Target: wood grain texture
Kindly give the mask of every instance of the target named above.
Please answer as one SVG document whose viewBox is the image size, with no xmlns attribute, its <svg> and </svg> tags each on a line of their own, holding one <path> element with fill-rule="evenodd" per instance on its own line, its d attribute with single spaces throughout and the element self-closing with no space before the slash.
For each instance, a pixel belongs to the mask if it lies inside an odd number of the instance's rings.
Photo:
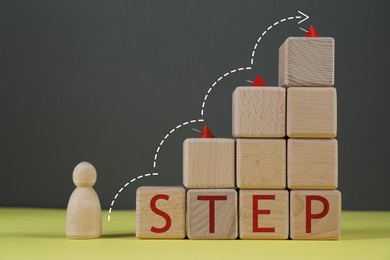
<svg viewBox="0 0 390 260">
<path fill-rule="evenodd" d="M 136 237 L 141 238 L 173 238 L 180 239 L 186 237 L 185 222 L 185 207 L 186 209 L 185 201 L 186 195 L 184 187 L 154 186 L 144 186 L 137 189 L 136 206 Z M 167 225 L 167 219 L 157 211 L 152 209 L 152 204 L 154 204 L 159 211 L 165 212 L 170 217 L 170 225 Z M 166 230 L 157 231 L 153 228 L 164 229 L 166 226 Z M 164 198 L 158 197 L 158 195 L 164 195 Z"/>
<path fill-rule="evenodd" d="M 333 38 L 327 37 L 318 37 L 314 38 L 304 37 L 289 37 L 282 45 L 279 49 L 279 85 L 285 87 L 329 87 L 334 85 L 334 62 L 335 42 Z"/>
<path fill-rule="evenodd" d="M 184 141 L 183 146 L 183 182 L 185 187 L 190 188 L 235 188 L 235 143 L 234 139 L 214 138 L 189 138 Z"/>
<path fill-rule="evenodd" d="M 337 190 L 292 190 L 290 193 L 290 237 L 293 239 L 321 239 L 338 240 L 341 236 L 341 193 Z M 325 206 L 323 202 L 317 199 L 310 200 L 310 209 L 307 213 L 308 207 L 308 196 L 320 196 L 324 198 L 328 201 L 329 208 L 327 213 L 317 218 L 309 217 L 312 215 L 319 215 L 324 212 Z M 311 224 L 311 230 L 307 229 L 308 224 L 306 220 L 310 220 L 309 224 Z"/>
<path fill-rule="evenodd" d="M 332 88 L 289 88 L 287 91 L 287 136 L 295 138 L 334 138 L 337 134 L 337 96 L 335 88 L 331 87 Z"/>
<path fill-rule="evenodd" d="M 232 131 L 234 137 L 265 138 L 285 137 L 286 132 L 285 125 L 286 93 L 285 88 L 275 87 L 237 87 L 233 93 Z"/>
<path fill-rule="evenodd" d="M 293 139 L 289 138 L 287 146 L 288 155 L 287 164 L 287 185 L 289 189 L 336 189 L 338 185 L 338 143 L 336 139 Z"/>
<path fill-rule="evenodd" d="M 287 239 L 289 234 L 289 194 L 287 190 L 239 190 L 239 235 L 241 239 Z M 272 228 L 275 230 L 262 230 L 262 228 Z M 268 210 L 270 213 L 263 212 Z"/>
<path fill-rule="evenodd" d="M 72 193 L 68 203 L 66 215 L 66 229 L 65 231 L 67 238 L 76 239 L 87 239 L 100 237 L 102 228 L 102 216 L 100 202 L 97 194 L 93 188 L 97 178 L 96 170 L 93 165 L 87 162 L 82 162 L 76 166 L 73 172 L 73 181 L 77 187 Z"/>
<path fill-rule="evenodd" d="M 191 189 L 187 191 L 187 220 L 186 224 L 187 228 L 187 236 L 191 239 L 233 239 L 237 238 L 238 232 L 237 196 L 237 193 L 235 189 Z M 222 200 L 221 198 L 214 200 L 214 211 L 211 210 L 210 200 L 205 200 L 205 197 L 209 197 L 214 196 L 224 197 L 226 199 Z M 214 212 L 214 222 L 210 222 L 210 213 Z M 214 230 L 210 230 L 212 225 Z"/>
<path fill-rule="evenodd" d="M 281 189 L 286 188 L 286 139 L 242 139 L 240 138 L 236 140 L 236 163 L 237 187 L 241 189 Z"/>
</svg>

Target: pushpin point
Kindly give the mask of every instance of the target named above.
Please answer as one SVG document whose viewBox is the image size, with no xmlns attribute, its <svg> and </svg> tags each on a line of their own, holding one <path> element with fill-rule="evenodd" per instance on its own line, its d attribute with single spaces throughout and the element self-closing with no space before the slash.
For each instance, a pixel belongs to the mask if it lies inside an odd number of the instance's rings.
<svg viewBox="0 0 390 260">
<path fill-rule="evenodd" d="M 204 126 L 201 133 L 200 134 L 200 138 L 214 138 L 214 136 L 207 126 L 208 125 L 204 125 Z"/>
<path fill-rule="evenodd" d="M 252 86 L 256 87 L 259 86 L 266 86 L 266 84 L 263 80 L 260 75 L 257 75 L 255 79 L 251 85 Z"/>
<path fill-rule="evenodd" d="M 315 30 L 313 25 L 310 25 L 309 29 L 305 36 L 306 37 L 319 37 L 318 33 L 315 31 L 317 30 Z"/>
</svg>

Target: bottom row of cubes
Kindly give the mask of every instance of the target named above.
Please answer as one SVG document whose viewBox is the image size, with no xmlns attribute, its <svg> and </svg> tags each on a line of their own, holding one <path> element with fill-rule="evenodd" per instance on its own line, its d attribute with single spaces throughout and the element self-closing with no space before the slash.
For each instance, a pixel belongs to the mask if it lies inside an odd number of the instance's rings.
<svg viewBox="0 0 390 260">
<path fill-rule="evenodd" d="M 341 231 L 341 193 L 337 190 L 246 190 L 226 189 L 190 189 L 186 191 L 183 187 L 157 187 L 147 186 L 138 188 L 136 203 L 136 237 L 141 238 L 181 239 L 187 237 L 191 239 L 281 239 L 340 239 Z"/>
</svg>

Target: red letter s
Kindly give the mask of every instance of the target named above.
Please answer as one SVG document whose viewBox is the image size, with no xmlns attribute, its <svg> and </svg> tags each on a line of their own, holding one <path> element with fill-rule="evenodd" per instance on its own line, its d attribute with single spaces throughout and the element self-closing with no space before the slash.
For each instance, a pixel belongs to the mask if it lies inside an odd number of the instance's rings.
<svg viewBox="0 0 390 260">
<path fill-rule="evenodd" d="M 159 215 L 165 219 L 166 223 L 162 228 L 158 228 L 153 226 L 151 227 L 151 231 L 155 233 L 163 233 L 167 231 L 171 226 L 171 219 L 169 215 L 166 212 L 162 211 L 156 207 L 156 201 L 160 199 L 169 200 L 169 196 L 165 194 L 157 194 L 151 199 L 150 203 L 150 207 L 152 211 L 158 215 Z"/>
</svg>

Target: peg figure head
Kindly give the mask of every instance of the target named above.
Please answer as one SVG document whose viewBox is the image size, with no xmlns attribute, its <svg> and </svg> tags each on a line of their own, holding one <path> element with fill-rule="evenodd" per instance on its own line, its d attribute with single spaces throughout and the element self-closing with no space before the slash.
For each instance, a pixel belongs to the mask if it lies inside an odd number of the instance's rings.
<svg viewBox="0 0 390 260">
<path fill-rule="evenodd" d="M 81 162 L 74 168 L 73 173 L 73 180 L 74 184 L 78 187 L 91 187 L 95 184 L 97 177 L 97 175 L 96 170 L 94 166 L 88 162 Z"/>
</svg>

